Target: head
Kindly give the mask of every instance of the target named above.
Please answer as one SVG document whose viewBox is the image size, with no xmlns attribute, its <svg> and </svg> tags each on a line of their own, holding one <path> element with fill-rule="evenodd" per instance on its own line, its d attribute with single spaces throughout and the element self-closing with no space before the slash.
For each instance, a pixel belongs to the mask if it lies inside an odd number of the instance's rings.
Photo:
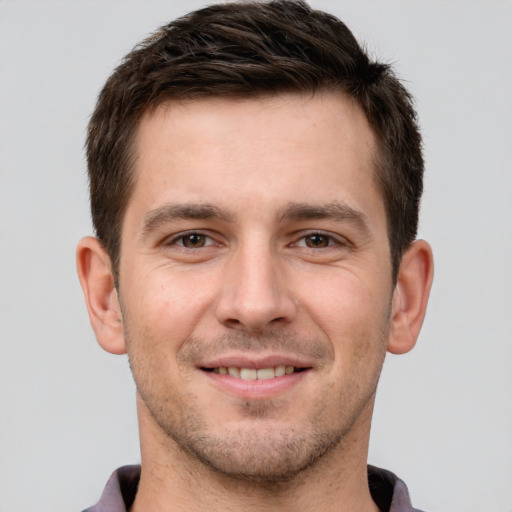
<svg viewBox="0 0 512 512">
<path fill-rule="evenodd" d="M 428 244 L 415 240 L 422 176 L 420 141 L 410 98 L 386 65 L 371 62 L 343 23 L 300 2 L 223 4 L 197 11 L 164 27 L 134 50 L 107 81 L 90 123 L 87 145 L 93 218 L 99 240 L 84 238 L 78 250 L 79 273 L 98 341 L 108 352 L 128 353 L 137 387 L 143 463 L 170 455 L 167 466 L 177 467 L 176 460 L 215 469 L 220 474 L 262 482 L 287 481 L 326 460 L 339 465 L 341 449 L 348 459 L 356 459 L 363 474 L 374 396 L 386 350 L 402 354 L 413 347 L 423 319 L 432 276 L 432 260 Z"/>
<path fill-rule="evenodd" d="M 104 86 L 89 124 L 87 151 L 92 217 L 96 234 L 110 256 L 114 278 L 118 281 L 122 223 L 136 181 L 134 141 L 141 118 L 165 102 L 206 98 L 257 98 L 289 93 L 312 95 L 325 92 L 335 92 L 350 98 L 364 113 L 376 138 L 377 150 L 374 159 L 374 178 L 382 195 L 386 211 L 393 280 L 397 274 L 403 252 L 415 238 L 422 187 L 423 163 L 420 137 L 411 98 L 388 65 L 371 60 L 342 21 L 323 12 L 312 10 L 304 1 L 229 3 L 207 7 L 163 26 L 129 53 Z"/>
</svg>

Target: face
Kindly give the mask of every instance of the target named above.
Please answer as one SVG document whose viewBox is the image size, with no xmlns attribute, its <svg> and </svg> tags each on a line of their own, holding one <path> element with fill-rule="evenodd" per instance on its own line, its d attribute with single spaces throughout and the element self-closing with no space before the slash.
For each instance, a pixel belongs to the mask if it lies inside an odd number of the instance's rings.
<svg viewBox="0 0 512 512">
<path fill-rule="evenodd" d="M 375 141 L 364 116 L 352 102 L 339 95 L 329 94 L 308 97 L 289 95 L 247 100 L 214 99 L 168 104 L 142 119 L 137 140 L 136 184 L 126 212 L 122 233 L 119 289 L 125 342 L 138 390 L 142 439 L 159 437 L 159 442 L 224 474 L 270 480 L 289 478 L 343 447 L 345 440 L 369 428 L 373 399 L 386 348 L 392 293 L 391 266 L 384 205 L 373 176 Z"/>
</svg>

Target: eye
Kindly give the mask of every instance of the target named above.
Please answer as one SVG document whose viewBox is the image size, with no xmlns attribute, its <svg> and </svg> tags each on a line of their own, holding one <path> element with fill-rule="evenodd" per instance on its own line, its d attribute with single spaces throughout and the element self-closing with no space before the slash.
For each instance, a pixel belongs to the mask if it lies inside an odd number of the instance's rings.
<svg viewBox="0 0 512 512">
<path fill-rule="evenodd" d="M 213 240 L 209 237 L 200 233 L 193 232 L 184 234 L 174 239 L 173 243 L 177 245 L 181 246 L 185 248 L 194 249 L 202 248 L 208 246 L 213 245 Z"/>
<path fill-rule="evenodd" d="M 334 245 L 334 240 L 330 236 L 320 233 L 314 233 L 304 236 L 298 241 L 296 245 L 300 247 L 300 246 L 314 249 L 319 249 Z"/>
<path fill-rule="evenodd" d="M 327 235 L 319 234 L 312 234 L 304 237 L 305 245 L 310 248 L 323 248 L 328 246 L 332 244 L 332 240 Z"/>
</svg>

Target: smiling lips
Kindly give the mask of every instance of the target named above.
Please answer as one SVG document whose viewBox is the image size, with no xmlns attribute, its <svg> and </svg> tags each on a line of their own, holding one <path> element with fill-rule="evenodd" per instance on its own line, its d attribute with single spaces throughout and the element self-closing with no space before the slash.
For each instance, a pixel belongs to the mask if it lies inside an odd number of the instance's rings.
<svg viewBox="0 0 512 512">
<path fill-rule="evenodd" d="M 209 357 L 204 353 L 197 367 L 214 388 L 237 398 L 245 400 L 263 400 L 276 398 L 292 390 L 317 368 L 320 359 L 317 354 L 281 353 L 242 352 L 238 350 L 233 352 L 226 350 L 223 355 L 213 354 Z"/>
<path fill-rule="evenodd" d="M 274 356 L 252 359 L 242 356 L 230 356 L 198 366 L 203 373 L 216 388 L 238 398 L 262 400 L 275 398 L 295 387 L 313 368 L 309 362 L 299 360 L 293 357 L 286 357 Z"/>
</svg>

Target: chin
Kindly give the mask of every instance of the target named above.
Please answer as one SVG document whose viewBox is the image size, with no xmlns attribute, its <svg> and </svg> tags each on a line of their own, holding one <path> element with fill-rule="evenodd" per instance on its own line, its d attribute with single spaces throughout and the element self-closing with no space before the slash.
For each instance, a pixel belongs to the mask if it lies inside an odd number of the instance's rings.
<svg viewBox="0 0 512 512">
<path fill-rule="evenodd" d="M 170 442 L 176 445 L 182 453 L 218 474 L 237 480 L 268 485 L 290 481 L 336 450 L 347 433 L 343 430 L 327 431 L 309 426 L 308 428 L 299 428 L 260 417 L 261 418 L 242 421 L 237 427 L 215 432 L 209 431 L 198 424 L 193 425 L 189 422 L 186 429 L 174 429 L 166 432 Z"/>
<path fill-rule="evenodd" d="M 265 483 L 275 483 L 289 481 L 310 467 L 340 444 L 341 435 L 306 436 L 298 435 L 293 432 L 286 434 L 279 432 L 249 432 L 245 431 L 233 433 L 228 439 L 203 438 L 189 444 L 188 449 L 191 454 L 217 472 L 235 479 Z"/>
</svg>

